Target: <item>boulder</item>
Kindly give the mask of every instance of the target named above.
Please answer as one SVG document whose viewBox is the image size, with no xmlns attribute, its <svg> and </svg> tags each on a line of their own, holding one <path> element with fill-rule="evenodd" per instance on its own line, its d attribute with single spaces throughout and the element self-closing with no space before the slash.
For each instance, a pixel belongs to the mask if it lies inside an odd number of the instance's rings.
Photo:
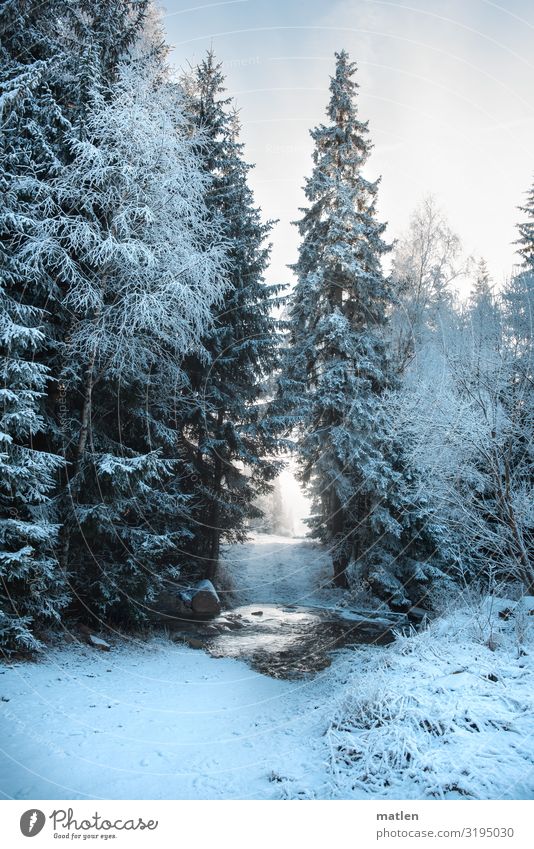
<svg viewBox="0 0 534 849">
<path fill-rule="evenodd" d="M 99 649 L 99 650 L 108 652 L 111 650 L 111 646 L 107 642 L 91 633 L 88 638 L 88 643 L 95 648 Z"/>
<path fill-rule="evenodd" d="M 220 601 L 214 586 L 210 580 L 203 580 L 196 585 L 193 589 L 191 597 L 191 607 L 194 613 L 203 616 L 217 616 L 221 611 L 221 606 Z"/>
<path fill-rule="evenodd" d="M 111 646 L 106 641 L 94 634 L 92 630 L 87 626 L 83 624 L 79 626 L 79 632 L 83 640 L 89 645 L 102 651 L 111 651 Z"/>
<path fill-rule="evenodd" d="M 203 580 L 189 588 L 181 588 L 168 584 L 158 595 L 151 606 L 150 617 L 152 622 L 170 627 L 178 625 L 185 620 L 190 620 L 212 618 L 218 616 L 221 611 L 221 604 L 214 586 L 209 580 Z"/>
</svg>

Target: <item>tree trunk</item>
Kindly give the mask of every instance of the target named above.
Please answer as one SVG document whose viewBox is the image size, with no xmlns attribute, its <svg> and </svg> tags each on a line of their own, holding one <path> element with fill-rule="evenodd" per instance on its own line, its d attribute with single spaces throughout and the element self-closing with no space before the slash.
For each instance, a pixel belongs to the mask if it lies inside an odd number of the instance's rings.
<svg viewBox="0 0 534 849">
<path fill-rule="evenodd" d="M 213 505 L 210 522 L 213 524 L 209 530 L 209 558 L 205 572 L 205 579 L 212 581 L 215 579 L 218 567 L 220 555 L 220 530 L 219 526 L 220 514 L 220 508 L 217 502 Z"/>
<path fill-rule="evenodd" d="M 219 563 L 220 555 L 221 520 L 220 499 L 223 474 L 223 461 L 217 448 L 215 450 L 213 480 L 213 486 L 214 498 L 211 511 L 209 534 L 209 559 L 205 573 L 205 577 L 212 582 L 216 575 Z M 224 411 L 219 410 L 217 420 L 217 434 L 220 439 L 221 434 L 221 430 L 224 420 Z"/>
<path fill-rule="evenodd" d="M 75 473 L 78 471 L 80 463 L 86 450 L 91 418 L 92 395 L 94 379 L 94 369 L 96 357 L 96 347 L 93 351 L 85 372 L 83 405 L 82 408 L 81 425 L 78 442 L 75 461 Z"/>
<path fill-rule="evenodd" d="M 334 586 L 343 589 L 349 589 L 349 584 L 346 572 L 348 564 L 348 557 L 345 555 L 340 555 L 333 558 L 333 580 Z"/>
<path fill-rule="evenodd" d="M 92 352 L 89 362 L 85 371 L 83 400 L 80 431 L 73 464 L 73 480 L 77 475 L 86 449 L 90 427 L 91 418 L 92 393 L 94 381 L 94 369 L 96 358 L 96 347 Z M 70 545 L 71 531 L 67 515 L 66 521 L 63 522 L 60 535 L 60 543 L 59 562 L 62 569 L 67 570 Z M 70 505 L 72 505 L 77 494 L 77 488 L 72 486 L 69 479 L 67 488 L 70 498 Z"/>
<path fill-rule="evenodd" d="M 330 525 L 330 536 L 334 552 L 333 559 L 333 582 L 335 586 L 344 589 L 348 589 L 349 585 L 346 573 L 349 559 L 344 538 L 345 524 L 344 510 L 333 484 L 330 488 L 328 524 Z M 343 311 L 343 274 L 341 264 L 337 264 L 333 273 L 330 278 L 328 288 L 328 298 L 330 307 L 332 311 L 336 310 Z M 330 417 L 331 428 L 337 424 L 337 415 L 333 412 Z M 338 357 L 338 352 L 335 348 L 329 352 L 331 357 Z"/>
<path fill-rule="evenodd" d="M 346 552 L 343 538 L 344 528 L 344 517 L 342 505 L 336 492 L 333 485 L 331 485 L 330 496 L 330 514 L 329 518 L 331 526 L 331 537 L 334 550 L 333 563 L 333 581 L 335 586 L 344 589 L 349 589 L 349 584 L 346 571 L 349 562 L 349 558 Z"/>
</svg>

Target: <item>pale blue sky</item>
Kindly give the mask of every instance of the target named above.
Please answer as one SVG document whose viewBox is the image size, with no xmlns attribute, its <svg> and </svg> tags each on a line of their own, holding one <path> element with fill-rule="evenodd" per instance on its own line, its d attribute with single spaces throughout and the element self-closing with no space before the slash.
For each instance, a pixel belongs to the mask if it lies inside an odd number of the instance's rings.
<svg viewBox="0 0 534 849">
<path fill-rule="evenodd" d="M 273 234 L 274 248 L 270 280 L 289 280 L 285 264 L 296 260 L 297 232 L 290 225 L 304 201 L 301 188 L 311 166 L 309 129 L 323 120 L 334 51 L 345 47 L 359 66 L 360 116 L 368 120 L 375 148 L 366 170 L 370 179 L 382 174 L 379 209 L 381 218 L 388 221 L 389 240 L 400 234 L 418 200 L 428 191 L 435 194 L 462 238 L 467 252 L 485 256 L 498 284 L 513 265 L 517 208 L 534 175 L 534 5 L 531 0 L 405 0 L 341 0 L 334 2 L 295 0 L 235 0 L 207 3 L 200 0 L 166 0 L 164 20 L 176 64 L 183 67 L 198 60 L 211 44 L 224 64 L 228 89 L 240 108 L 247 158 L 257 165 L 250 179 L 265 216 L 281 219 Z"/>
</svg>

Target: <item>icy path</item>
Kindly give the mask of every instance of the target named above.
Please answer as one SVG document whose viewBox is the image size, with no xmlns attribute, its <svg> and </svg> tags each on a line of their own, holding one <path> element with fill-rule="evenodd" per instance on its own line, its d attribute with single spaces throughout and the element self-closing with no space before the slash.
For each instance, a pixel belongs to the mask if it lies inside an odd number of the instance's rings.
<svg viewBox="0 0 534 849">
<path fill-rule="evenodd" d="M 317 543 L 305 539 L 256 534 L 250 542 L 240 546 L 227 547 L 223 557 L 222 573 L 228 577 L 234 591 L 232 596 L 238 604 L 253 604 L 270 603 L 311 605 L 341 598 L 340 591 L 323 589 L 331 577 L 331 561 L 327 552 Z"/>
<path fill-rule="evenodd" d="M 76 643 L 49 651 L 40 663 L 0 664 L 0 796 L 22 799 L 140 799 L 407 798 L 532 798 L 534 788 L 534 599 L 527 599 L 522 607 L 503 599 L 455 610 L 415 637 L 403 638 L 391 647 L 362 646 L 338 652 L 334 663 L 311 679 L 279 680 L 259 674 L 239 660 L 218 658 L 160 637 L 144 642 L 109 637 L 114 647 L 107 655 Z M 327 576 L 328 562 L 321 550 L 306 542 L 262 537 L 248 546 L 227 551 L 228 575 L 243 582 L 239 602 L 319 604 L 334 600 L 332 590 L 315 588 Z"/>
</svg>

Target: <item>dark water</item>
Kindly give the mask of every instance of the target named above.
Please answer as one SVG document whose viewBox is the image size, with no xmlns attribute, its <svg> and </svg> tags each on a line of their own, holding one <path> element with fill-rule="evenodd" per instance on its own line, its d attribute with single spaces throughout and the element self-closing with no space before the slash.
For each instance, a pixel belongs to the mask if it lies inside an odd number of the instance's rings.
<svg viewBox="0 0 534 849">
<path fill-rule="evenodd" d="M 174 639 L 181 640 L 195 648 L 203 649 L 214 657 L 229 657 L 243 660 L 260 672 L 276 678 L 292 679 L 310 676 L 329 666 L 336 649 L 357 644 L 373 644 L 386 645 L 394 640 L 393 628 L 403 627 L 403 618 L 383 618 L 377 613 L 349 613 L 322 608 L 263 604 L 238 607 L 207 623 L 185 623 L 174 631 Z"/>
</svg>

